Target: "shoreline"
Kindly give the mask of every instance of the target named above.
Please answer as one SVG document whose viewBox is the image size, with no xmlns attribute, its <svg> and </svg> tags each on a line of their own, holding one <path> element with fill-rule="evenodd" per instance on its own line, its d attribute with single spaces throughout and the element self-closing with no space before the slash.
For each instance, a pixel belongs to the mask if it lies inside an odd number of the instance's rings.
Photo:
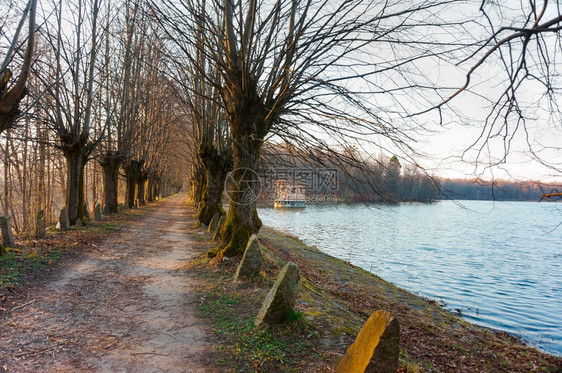
<svg viewBox="0 0 562 373">
<path fill-rule="evenodd" d="M 311 246 L 304 243 L 302 239 L 295 235 L 288 232 L 283 232 L 270 226 L 265 226 L 261 229 L 266 229 L 271 231 L 278 235 L 284 236 L 298 241 L 307 247 L 315 249 L 331 258 L 339 260 L 349 265 L 356 267 L 369 273 L 375 276 L 390 286 L 393 286 L 401 290 L 426 301 L 433 304 L 438 304 L 443 310 L 461 318 L 466 322 L 476 326 L 490 331 L 494 333 L 505 333 L 519 340 L 528 347 L 535 348 L 543 353 L 557 357 L 562 359 L 562 353 L 558 353 L 541 347 L 540 343 L 533 343 L 533 340 L 525 338 L 524 335 L 515 333 L 490 326 L 480 324 L 475 320 L 471 320 L 467 319 L 464 313 L 461 309 L 451 308 L 449 306 L 441 297 L 433 298 L 422 294 L 413 290 L 408 289 L 383 278 L 379 276 L 374 272 L 359 265 L 351 263 L 347 260 L 333 255 L 315 246 Z"/>
<path fill-rule="evenodd" d="M 562 371 L 562 357 L 531 346 L 522 338 L 500 330 L 477 325 L 466 320 L 457 314 L 447 309 L 435 300 L 428 299 L 386 281 L 375 274 L 330 255 L 314 247 L 310 247 L 297 238 L 268 227 L 263 227 L 259 234 L 264 245 L 284 257 L 299 264 L 304 275 L 318 279 L 323 276 L 329 283 L 326 288 L 333 298 L 340 300 L 350 305 L 349 314 L 366 319 L 375 309 L 374 304 L 382 309 L 386 309 L 397 315 L 405 332 L 401 337 L 401 357 L 417 355 L 412 354 L 408 342 L 402 352 L 404 334 L 408 335 L 417 328 L 409 323 L 417 319 L 428 322 L 432 326 L 443 330 L 425 331 L 421 330 L 418 340 L 434 340 L 435 332 L 441 331 L 446 336 L 459 327 L 467 333 L 463 337 L 454 331 L 450 336 L 460 340 L 471 339 L 475 340 L 487 335 L 496 347 L 503 346 L 493 355 L 502 354 L 510 355 L 510 352 L 524 350 L 530 355 L 551 357 L 554 363 L 552 371 Z M 472 348 L 464 340 L 457 352 Z M 501 368 L 510 366 L 507 359 L 500 362 Z M 371 290 L 375 290 L 384 295 L 366 295 Z M 363 325 L 355 323 L 354 328 L 357 333 Z M 458 355 L 461 361 L 464 354 L 451 354 L 448 358 Z M 511 367 L 509 371 L 517 371 L 518 366 Z M 412 319 L 412 313 L 420 313 Z M 465 366 L 468 371 L 474 367 Z M 484 343 L 481 347 L 490 348 Z M 497 357 L 492 360 L 501 361 Z M 359 295 L 365 293 L 365 298 Z M 353 316 L 346 319 L 352 320 Z M 334 280 L 329 279 L 333 276 Z"/>
<path fill-rule="evenodd" d="M 398 318 L 401 330 L 400 345 L 400 372 L 528 372 L 533 371 L 562 372 L 562 358 L 537 350 L 510 334 L 472 324 L 442 307 L 438 302 L 426 299 L 400 288 L 365 270 L 307 245 L 297 238 L 264 226 L 258 234 L 264 259 L 261 275 L 257 280 L 233 284 L 232 279 L 239 259 L 209 260 L 204 256 L 207 250 L 216 246 L 209 233 L 199 228 L 193 229 L 194 237 L 200 246 L 201 257 L 188 265 L 189 271 L 206 279 L 208 287 L 200 291 L 198 297 L 209 300 L 201 307 L 212 310 L 201 316 L 209 319 L 217 328 L 217 344 L 220 348 L 219 364 L 228 365 L 238 371 L 246 369 L 255 352 L 232 350 L 226 346 L 243 346 L 254 330 L 230 332 L 221 326 L 232 318 L 251 323 L 278 272 L 287 261 L 295 262 L 301 270 L 301 284 L 295 310 L 302 315 L 306 327 L 296 327 L 291 323 L 285 326 L 268 328 L 269 339 L 279 338 L 280 343 L 288 343 L 283 330 L 291 329 L 292 345 L 313 344 L 307 353 L 283 350 L 283 357 L 269 358 L 262 356 L 257 371 L 333 371 L 369 316 L 378 309 L 387 310 Z M 214 314 L 222 311 L 216 306 L 224 297 L 235 298 L 236 302 L 227 303 L 229 314 Z M 307 330 L 303 333 L 295 332 L 295 328 Z M 195 221 L 195 213 L 190 220 Z"/>
<path fill-rule="evenodd" d="M 561 306 L 559 300 L 560 289 L 555 286 L 560 271 L 557 241 L 554 234 L 537 239 L 547 223 L 540 224 L 550 216 L 556 219 L 556 206 L 521 203 L 505 203 L 501 206 L 492 206 L 490 202 L 471 201 L 459 209 L 451 200 L 437 205 L 404 205 L 395 209 L 388 207 L 378 210 L 356 206 L 311 209 L 299 212 L 268 210 L 263 209 L 260 214 L 265 224 L 302 239 L 307 244 L 318 248 L 324 252 L 361 267 L 417 295 L 443 303 L 450 311 L 460 313 L 466 321 L 521 337 L 545 352 L 558 356 L 562 354 L 562 342 L 556 310 Z M 529 224 L 517 225 L 522 220 Z"/>
<path fill-rule="evenodd" d="M 397 316 L 401 325 L 400 358 L 400 372 L 562 372 L 562 358 L 544 353 L 524 343 L 511 335 L 477 326 L 442 308 L 437 302 L 425 299 L 389 283 L 369 272 L 307 245 L 295 237 L 265 227 L 258 233 L 265 262 L 260 277 L 254 281 L 233 284 L 232 279 L 238 259 L 210 260 L 206 257 L 207 250 L 216 246 L 211 234 L 199 227 L 195 227 L 195 213 L 189 212 L 183 221 L 193 239 L 190 243 L 196 248 L 199 255 L 177 271 L 189 277 L 193 276 L 200 285 L 195 291 L 199 316 L 213 324 L 214 346 L 215 351 L 207 357 L 217 365 L 217 371 L 270 371 L 328 372 L 333 370 L 371 313 L 378 309 L 385 309 Z M 32 276 L 25 276 L 17 286 L 19 292 L 6 297 L 0 305 L 10 310 L 24 299 L 25 288 L 47 280 L 61 271 L 66 262 L 96 248 L 95 244 L 134 222 L 146 211 L 142 209 L 110 217 L 89 227 L 49 236 L 45 243 L 58 242 L 55 248 L 68 246 L 60 261 L 48 262 L 48 266 L 34 269 Z M 294 319 L 279 327 L 254 328 L 253 320 L 264 298 L 283 265 L 289 260 L 298 264 L 301 270 L 302 278 Z"/>
</svg>

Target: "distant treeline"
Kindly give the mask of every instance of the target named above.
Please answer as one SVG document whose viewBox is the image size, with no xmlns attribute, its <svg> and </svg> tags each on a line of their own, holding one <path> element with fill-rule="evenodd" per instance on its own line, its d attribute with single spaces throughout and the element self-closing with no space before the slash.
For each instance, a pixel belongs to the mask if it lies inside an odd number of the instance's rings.
<svg viewBox="0 0 562 373">
<path fill-rule="evenodd" d="M 339 151 L 319 149 L 306 153 L 287 146 L 271 146 L 267 146 L 260 173 L 265 183 L 259 198 L 264 202 L 271 199 L 275 182 L 281 180 L 303 187 L 307 196 L 331 196 L 330 201 L 336 200 L 342 202 L 379 202 L 386 203 L 409 202 L 429 202 L 444 199 L 537 201 L 541 199 L 543 194 L 562 191 L 562 185 L 548 185 L 535 182 L 523 182 L 496 180 L 492 182 L 475 179 L 444 179 L 427 174 L 423 169 L 401 163 L 397 156 L 390 157 L 381 155 L 375 158 L 366 158 L 352 148 Z"/>
<path fill-rule="evenodd" d="M 300 186 L 308 197 L 330 197 L 329 201 L 336 200 L 340 202 L 381 202 L 385 203 L 408 202 L 429 202 L 437 199 L 439 195 L 439 189 L 434 179 L 427 175 L 420 169 L 409 165 L 403 166 L 397 156 L 391 157 L 380 155 L 376 158 L 367 158 L 363 156 L 355 149 L 351 147 L 342 151 L 335 151 L 331 149 L 319 149 L 306 153 L 287 146 L 270 146 L 265 147 L 265 154 L 260 171 L 260 175 L 265 182 L 260 197 L 261 201 L 271 200 L 271 196 L 274 191 L 275 182 L 281 180 L 286 181 L 289 185 Z"/>
<path fill-rule="evenodd" d="M 551 185 L 541 184 L 537 182 L 513 182 L 497 180 L 493 183 L 480 180 L 456 180 L 447 179 L 439 181 L 442 191 L 440 198 L 444 198 L 474 200 L 503 200 L 526 201 L 537 201 L 541 199 L 543 194 L 551 193 L 557 191 L 562 191 L 562 185 Z"/>
</svg>

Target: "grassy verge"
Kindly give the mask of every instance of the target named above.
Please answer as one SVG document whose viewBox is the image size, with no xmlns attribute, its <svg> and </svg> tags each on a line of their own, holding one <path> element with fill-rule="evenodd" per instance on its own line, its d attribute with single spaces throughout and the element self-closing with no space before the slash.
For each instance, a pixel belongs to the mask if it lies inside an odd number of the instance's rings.
<svg viewBox="0 0 562 373">
<path fill-rule="evenodd" d="M 309 361 L 310 357 L 318 355 L 315 349 L 317 335 L 300 312 L 295 311 L 283 325 L 266 328 L 258 328 L 254 326 L 254 317 L 271 282 L 265 276 L 252 282 L 232 283 L 232 265 L 228 263 L 209 262 L 205 255 L 188 265 L 189 272 L 198 278 L 200 285 L 197 289 L 196 297 L 199 301 L 198 309 L 200 317 L 207 319 L 211 322 L 216 343 L 217 354 L 216 363 L 225 369 L 243 372 L 262 371 L 302 371 L 311 365 Z"/>
<path fill-rule="evenodd" d="M 0 257 L 0 289 L 9 286 L 17 286 L 24 276 L 27 274 L 40 271 L 47 267 L 57 262 L 64 256 L 64 251 L 58 249 L 44 250 L 40 250 L 30 247 L 26 247 L 12 250 Z"/>
<path fill-rule="evenodd" d="M 95 241 L 109 232 L 120 229 L 121 225 L 119 221 L 124 220 L 124 216 L 105 217 L 110 221 L 94 222 L 84 227 L 74 228 L 66 232 L 57 231 L 53 227 L 48 230 L 46 238 L 38 240 L 21 237 L 17 237 L 16 247 L 6 249 L 6 253 L 0 257 L 0 291 L 7 288 L 14 289 L 23 284 L 26 278 L 39 275 L 50 270 L 67 257 L 84 249 L 95 247 Z"/>
<path fill-rule="evenodd" d="M 201 258 L 188 264 L 188 272 L 200 279 L 201 285 L 197 292 L 201 317 L 209 319 L 214 325 L 218 356 L 217 363 L 235 371 L 333 371 L 339 361 L 371 313 L 378 309 L 385 309 L 397 316 L 401 327 L 400 372 L 561 372 L 562 359 L 541 352 L 526 345 L 513 336 L 469 324 L 458 315 L 445 310 L 439 303 L 419 297 L 393 285 L 366 271 L 307 246 L 299 240 L 264 227 L 259 234 L 265 261 L 261 277 L 256 281 L 233 285 L 232 277 L 236 268 L 236 261 L 214 259 L 210 261 L 203 254 L 214 246 L 208 233 L 193 227 L 194 244 L 201 253 Z M 267 329 L 253 328 L 253 320 L 266 294 L 282 266 L 289 260 L 298 264 L 303 275 L 297 305 L 298 321 Z M 195 227 L 194 216 L 189 222 Z"/>
</svg>

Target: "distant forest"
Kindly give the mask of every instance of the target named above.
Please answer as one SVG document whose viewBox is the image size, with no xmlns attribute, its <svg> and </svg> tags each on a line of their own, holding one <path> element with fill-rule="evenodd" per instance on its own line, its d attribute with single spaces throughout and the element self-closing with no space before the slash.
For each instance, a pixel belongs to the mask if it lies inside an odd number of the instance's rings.
<svg viewBox="0 0 562 373">
<path fill-rule="evenodd" d="M 447 179 L 431 176 L 421 168 L 410 165 L 403 165 L 396 155 L 391 157 L 380 155 L 376 158 L 367 159 L 351 148 L 341 151 L 318 149 L 308 154 L 304 154 L 285 144 L 281 146 L 266 146 L 264 160 L 260 175 L 264 183 L 260 197 L 262 202 L 270 201 L 276 181 L 283 180 L 294 186 L 300 186 L 308 197 L 328 196 L 333 198 L 327 200 L 352 203 L 367 202 L 396 203 L 401 202 L 430 202 L 443 199 L 484 200 L 540 201 L 543 194 L 562 191 L 562 185 L 548 185 L 530 181 L 523 182 L 496 180 L 492 182 L 479 179 Z M 322 199 L 317 198 L 313 200 L 322 203 Z M 338 152 L 337 157 L 331 154 Z"/>
<path fill-rule="evenodd" d="M 462 199 L 469 200 L 501 200 L 524 201 L 537 201 L 541 200 L 543 194 L 562 191 L 562 185 L 547 185 L 536 182 L 513 182 L 497 180 L 493 183 L 480 180 L 453 180 L 447 179 L 439 181 L 443 193 L 440 198 Z"/>
</svg>

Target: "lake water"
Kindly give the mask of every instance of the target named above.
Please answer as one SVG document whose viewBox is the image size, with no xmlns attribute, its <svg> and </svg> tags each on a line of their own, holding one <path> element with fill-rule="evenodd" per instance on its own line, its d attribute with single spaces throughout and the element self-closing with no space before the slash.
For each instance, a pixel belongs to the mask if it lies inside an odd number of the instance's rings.
<svg viewBox="0 0 562 373">
<path fill-rule="evenodd" d="M 264 224 L 299 237 L 306 243 L 370 271 L 399 286 L 428 298 L 444 301 L 450 310 L 460 309 L 464 318 L 477 324 L 519 335 L 541 349 L 562 356 L 562 225 L 562 204 L 526 202 L 462 201 L 460 206 L 451 200 L 430 204 L 403 204 L 395 206 L 340 205 L 318 206 L 310 205 L 303 209 L 260 209 L 259 214 Z"/>
</svg>

